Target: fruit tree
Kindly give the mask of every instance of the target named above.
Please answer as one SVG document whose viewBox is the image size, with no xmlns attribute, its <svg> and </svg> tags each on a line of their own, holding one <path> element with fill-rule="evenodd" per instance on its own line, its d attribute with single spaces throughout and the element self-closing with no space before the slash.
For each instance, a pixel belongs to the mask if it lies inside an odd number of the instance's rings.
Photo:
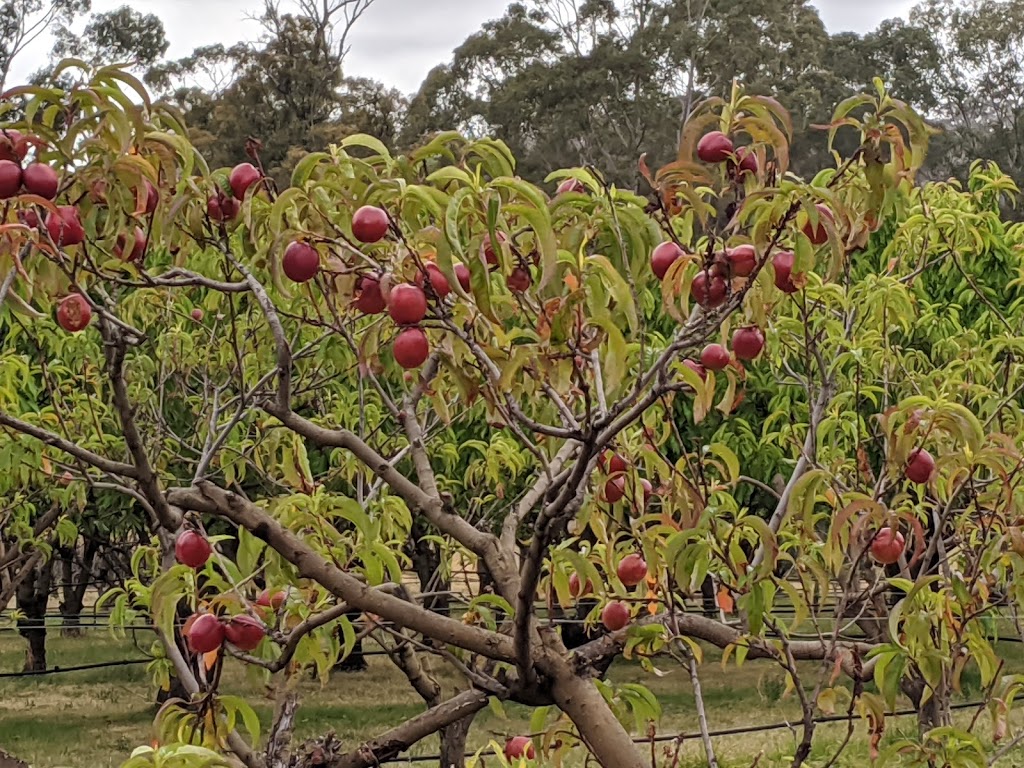
<svg viewBox="0 0 1024 768">
<path fill-rule="evenodd" d="M 222 756 L 251 768 L 287 765 L 298 699 L 289 681 L 312 668 L 321 676 L 366 633 L 388 650 L 428 708 L 362 744 L 333 746 L 332 767 L 374 766 L 439 733 L 447 765 L 463 763 L 464 723 L 490 703 L 515 702 L 536 708 L 536 732 L 493 746 L 494 760 L 559 765 L 584 750 L 605 768 L 642 768 L 656 759 L 642 740 L 660 705 L 643 687 L 604 680 L 609 661 L 623 654 L 653 670 L 663 657 L 696 668 L 703 646 L 720 647 L 728 664 L 759 658 L 780 666 L 803 709 L 792 765 L 809 758 L 821 712 L 844 711 L 867 722 L 872 755 L 926 765 L 937 754 L 964 766 L 986 747 L 950 714 L 965 665 L 978 668 L 999 739 L 1020 681 L 1001 666 L 993 643 L 1021 602 L 1021 378 L 1019 304 L 992 302 L 971 276 L 973 256 L 1022 236 L 998 220 L 999 199 L 1014 189 L 993 167 L 979 168 L 969 187 L 914 184 L 930 131 L 917 115 L 882 89 L 839 105 L 830 130 L 860 137 L 855 151 L 808 182 L 787 174 L 791 122 L 778 102 L 742 91 L 701 103 L 682 128 L 677 159 L 654 172 L 639 158 L 649 197 L 606 185 L 597 169 L 555 171 L 550 193 L 515 176 L 515 161 L 502 143 L 442 133 L 402 157 L 362 134 L 300 161 L 283 190 L 262 173 L 257 146 L 236 169 L 208 169 L 177 115 L 122 70 L 64 63 L 61 83 L 13 89 L 3 99 L 4 222 L 0 225 L 0 495 L 16 517 L 30 495 L 43 494 L 73 526 L 92 487 L 122 493 L 149 519 L 153 542 L 136 550 L 129 584 L 104 596 L 114 625 L 147 616 L 159 640 L 153 674 L 162 686 L 176 678 L 187 693 L 160 709 L 158 747 L 138 749 L 129 764 L 214 765 Z M 412 537 L 478 569 L 482 586 L 459 616 L 435 610 L 401 581 Z M 218 691 L 226 663 L 256 668 L 278 701 L 270 732 L 263 734 L 250 702 Z M 901 695 L 919 711 L 920 738 L 884 743 L 885 714 Z M 594 638 L 569 648 L 554 617 L 586 599 Z M 731 611 L 714 618 L 687 610 L 687 600 L 710 577 Z M 967 286 L 943 303 L 921 294 L 922 281 L 956 268 Z M 427 655 L 462 680 L 454 695 L 433 678 Z M 959 305 L 979 302 L 987 320 L 956 321 Z M 18 547 L 40 546 L 40 532 L 21 525 Z M 828 597 L 832 618 L 813 608 Z"/>
</svg>

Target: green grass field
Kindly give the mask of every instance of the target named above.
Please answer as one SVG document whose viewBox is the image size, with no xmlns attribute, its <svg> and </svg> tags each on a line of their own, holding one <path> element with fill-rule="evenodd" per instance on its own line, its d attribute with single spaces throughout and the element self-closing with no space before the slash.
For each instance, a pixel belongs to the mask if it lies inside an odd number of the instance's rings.
<svg viewBox="0 0 1024 768">
<path fill-rule="evenodd" d="M 134 747 L 152 741 L 153 691 L 143 664 L 19 679 L 0 679 L 0 747 L 38 768 L 74 767 L 105 768 L 119 765 Z M 313 682 L 303 684 L 304 703 L 298 719 L 297 736 L 301 739 L 333 730 L 347 743 L 373 736 L 422 709 L 422 703 L 386 657 L 372 655 L 368 672 L 334 674 L 326 687 Z M 762 660 L 724 669 L 711 653 L 700 670 L 712 730 L 797 720 L 800 708 L 795 696 L 783 697 L 783 677 L 776 667 Z M 692 689 L 687 671 L 665 663 L 665 677 L 647 675 L 634 665 L 620 662 L 610 673 L 615 681 L 642 681 L 657 694 L 665 710 L 657 732 L 667 735 L 697 730 Z M 757 766 L 786 766 L 799 737 L 796 730 L 783 729 L 714 739 L 721 768 L 748 768 L 761 756 Z M 130 641 L 113 640 L 103 629 L 95 629 L 82 638 L 63 638 L 53 631 L 48 647 L 51 666 L 67 666 L 142 656 Z M 529 710 L 512 705 L 506 708 L 507 720 L 486 709 L 476 720 L 470 741 L 473 749 L 528 729 Z M 265 724 L 269 722 L 273 702 L 234 664 L 226 676 L 225 690 L 250 696 Z M 810 766 L 827 764 L 845 731 L 845 724 L 819 725 Z M 15 633 L 0 633 L 0 672 L 19 671 L 23 660 L 24 643 Z M 856 737 L 837 765 L 860 768 L 869 764 L 861 725 Z M 679 768 L 707 766 L 699 739 L 684 742 Z M 915 731 L 915 719 L 905 717 L 887 722 L 886 741 Z M 1006 646 L 1007 668 L 1024 669 L 1021 646 Z M 981 696 L 976 680 L 967 674 L 964 696 L 973 701 Z M 1024 766 L 1024 748 L 1005 757 L 1000 766 Z M 978 720 L 976 732 L 986 740 L 990 722 L 984 713 Z M 435 753 L 436 741 L 419 744 L 413 756 Z M 1024 725 L 1024 716 L 1011 720 L 1011 735 Z M 975 711 L 959 711 L 958 721 L 969 722 Z M 812 687 L 815 665 L 807 665 L 807 679 Z M 140 632 L 140 646 L 147 647 L 152 638 Z M 669 764 L 659 747 L 658 767 Z M 404 761 L 397 765 L 437 765 Z"/>
</svg>

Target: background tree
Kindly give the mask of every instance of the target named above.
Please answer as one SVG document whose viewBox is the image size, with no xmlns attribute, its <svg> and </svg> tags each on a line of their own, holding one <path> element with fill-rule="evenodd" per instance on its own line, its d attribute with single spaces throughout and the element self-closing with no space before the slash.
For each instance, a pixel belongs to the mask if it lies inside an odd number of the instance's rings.
<svg viewBox="0 0 1024 768">
<path fill-rule="evenodd" d="M 67 23 L 57 23 L 52 30 L 55 39 L 53 53 L 56 58 L 72 57 L 81 58 L 95 64 L 112 61 L 132 65 L 146 71 L 164 56 L 169 46 L 162 21 L 153 14 L 143 14 L 126 5 L 111 11 L 92 14 L 82 31 L 73 30 Z"/>
<path fill-rule="evenodd" d="M 343 76 L 343 64 L 351 28 L 370 5 L 366 0 L 335 0 L 329 3 L 301 2 L 295 12 L 283 12 L 278 2 L 267 2 L 258 18 L 265 31 L 255 45 L 215 46 L 199 49 L 181 61 L 164 63 L 150 74 L 149 81 L 169 93 L 184 109 L 198 145 L 219 166 L 244 160 L 247 139 L 253 137 L 261 144 L 260 156 L 267 172 L 284 185 L 294 165 L 304 154 L 320 150 L 354 132 L 371 132 L 385 141 L 393 142 L 404 101 L 399 93 L 364 78 L 350 79 Z"/>
</svg>

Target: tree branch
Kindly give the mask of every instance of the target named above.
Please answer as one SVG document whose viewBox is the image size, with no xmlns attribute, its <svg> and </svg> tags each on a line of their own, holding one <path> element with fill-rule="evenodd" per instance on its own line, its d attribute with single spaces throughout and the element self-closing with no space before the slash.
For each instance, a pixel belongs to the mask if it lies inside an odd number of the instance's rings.
<svg viewBox="0 0 1024 768">
<path fill-rule="evenodd" d="M 296 568 L 300 577 L 314 580 L 356 609 L 371 613 L 432 638 L 500 661 L 511 661 L 514 657 L 514 649 L 509 638 L 430 611 L 368 586 L 353 576 L 334 566 L 255 504 L 237 495 L 207 482 L 201 482 L 196 487 L 172 489 L 167 495 L 171 503 L 182 508 L 219 515 L 246 529 L 269 545 Z"/>
<path fill-rule="evenodd" d="M 778 649 L 761 638 L 747 635 L 734 628 L 714 620 L 694 614 L 660 615 L 640 620 L 641 625 L 660 624 L 673 627 L 680 635 L 704 641 L 719 648 L 740 644 L 749 647 L 747 659 L 768 658 L 777 660 L 781 658 Z M 788 648 L 796 661 L 819 661 L 840 659 L 844 671 L 851 677 L 855 677 L 853 661 L 850 654 L 856 654 L 863 658 L 878 646 L 862 642 L 832 643 L 819 640 L 790 641 Z M 590 667 L 596 665 L 619 653 L 625 645 L 627 630 L 620 630 L 597 639 L 575 649 L 572 657 L 579 667 Z M 870 677 L 874 665 L 865 665 L 860 675 Z"/>
<path fill-rule="evenodd" d="M 373 768 L 396 757 L 417 742 L 472 714 L 476 713 L 487 706 L 488 696 L 480 691 L 468 691 L 459 694 L 413 718 L 372 740 L 364 743 L 354 751 L 340 757 L 329 764 L 331 768 Z"/>
<path fill-rule="evenodd" d="M 57 435 L 16 418 L 0 410 L 0 425 L 34 438 L 50 446 L 58 449 L 104 472 L 134 479 L 138 479 L 141 474 L 135 466 L 107 459 L 64 439 Z"/>
<path fill-rule="evenodd" d="M 152 467 L 140 433 L 134 420 L 134 410 L 128 395 L 124 372 L 125 345 L 119 335 L 112 330 L 111 326 L 103 322 L 103 335 L 107 344 L 107 359 L 109 376 L 112 384 L 114 405 L 118 413 L 126 445 L 133 458 L 137 472 L 135 477 L 143 493 L 149 501 L 161 526 L 169 532 L 177 531 L 181 524 L 181 518 L 169 506 L 158 479 Z"/>
</svg>

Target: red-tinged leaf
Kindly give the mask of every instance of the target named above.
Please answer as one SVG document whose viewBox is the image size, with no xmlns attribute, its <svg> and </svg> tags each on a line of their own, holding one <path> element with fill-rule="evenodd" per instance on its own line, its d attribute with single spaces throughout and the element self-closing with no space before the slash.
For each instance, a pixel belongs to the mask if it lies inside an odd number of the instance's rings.
<svg viewBox="0 0 1024 768">
<path fill-rule="evenodd" d="M 49 200 L 34 194 L 25 193 L 18 196 L 19 203 L 37 205 L 43 207 L 49 212 L 56 214 L 58 213 L 58 209 L 55 203 Z"/>
<path fill-rule="evenodd" d="M 730 593 L 725 586 L 721 586 L 717 594 L 717 605 L 726 613 L 732 613 L 735 608 L 735 602 Z"/>
<path fill-rule="evenodd" d="M 737 127 L 749 134 L 755 142 L 770 146 L 774 151 L 779 174 L 785 174 L 789 164 L 789 140 L 773 121 L 764 120 L 748 117 L 737 121 Z"/>
<path fill-rule="evenodd" d="M 648 183 L 653 188 L 655 185 L 649 167 L 646 161 L 647 154 L 646 152 L 641 154 L 638 163 L 638 169 L 641 175 Z"/>
</svg>

